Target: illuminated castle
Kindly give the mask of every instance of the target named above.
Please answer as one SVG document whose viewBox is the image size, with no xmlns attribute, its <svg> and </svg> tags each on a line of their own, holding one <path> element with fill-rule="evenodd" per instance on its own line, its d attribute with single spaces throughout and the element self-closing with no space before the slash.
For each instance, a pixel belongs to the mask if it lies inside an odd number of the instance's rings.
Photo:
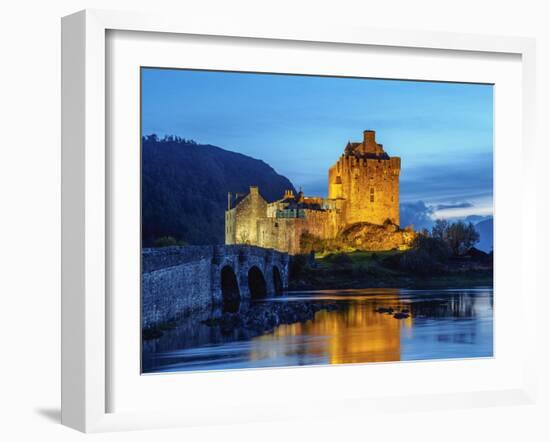
<svg viewBox="0 0 550 442">
<path fill-rule="evenodd" d="M 363 143 L 348 142 L 343 154 L 340 158 L 329 170 L 328 200 L 342 200 L 341 211 L 341 221 L 344 226 L 359 222 L 368 222 L 374 224 L 382 224 L 388 219 L 394 224 L 399 225 L 399 187 L 400 157 L 389 157 L 382 145 L 376 143 L 374 131 L 366 130 L 363 134 Z"/>
<path fill-rule="evenodd" d="M 306 197 L 301 190 L 296 196 L 292 191 L 286 191 L 282 199 L 269 204 L 261 195 L 257 186 L 251 186 L 249 194 L 236 200 L 229 196 L 225 220 L 225 244 L 249 244 L 284 251 L 295 254 L 300 252 L 300 239 L 305 232 L 322 239 L 333 239 L 345 229 L 358 223 L 399 226 L 399 189 L 400 157 L 388 157 L 382 145 L 376 143 L 374 131 L 367 130 L 363 134 L 363 142 L 348 142 L 341 157 L 329 170 L 328 183 L 328 198 L 316 197 Z"/>
</svg>

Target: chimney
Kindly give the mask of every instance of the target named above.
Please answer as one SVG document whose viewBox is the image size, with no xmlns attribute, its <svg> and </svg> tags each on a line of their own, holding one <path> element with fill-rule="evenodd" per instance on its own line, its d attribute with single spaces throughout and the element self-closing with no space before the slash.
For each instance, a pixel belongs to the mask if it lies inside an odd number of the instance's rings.
<svg viewBox="0 0 550 442">
<path fill-rule="evenodd" d="M 363 143 L 365 147 L 370 146 L 376 145 L 375 136 L 375 131 L 373 130 L 366 130 L 364 131 L 363 132 Z"/>
<path fill-rule="evenodd" d="M 364 136 L 363 141 L 362 152 L 368 154 L 374 154 L 378 156 L 384 153 L 382 145 L 377 144 L 375 138 L 375 130 L 365 130 L 363 133 Z"/>
<path fill-rule="evenodd" d="M 250 186 L 250 191 L 249 191 L 251 195 L 258 195 L 259 193 L 259 191 L 258 186 Z"/>
</svg>

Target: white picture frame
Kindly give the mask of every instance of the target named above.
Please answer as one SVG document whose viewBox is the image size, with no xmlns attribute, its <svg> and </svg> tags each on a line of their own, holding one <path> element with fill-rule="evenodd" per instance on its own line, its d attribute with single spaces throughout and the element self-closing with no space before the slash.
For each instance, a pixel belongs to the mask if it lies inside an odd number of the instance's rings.
<svg viewBox="0 0 550 442">
<path fill-rule="evenodd" d="M 525 371 L 521 385 L 485 391 L 481 389 L 453 394 L 432 392 L 426 395 L 349 398 L 317 400 L 307 410 L 300 407 L 274 408 L 261 412 L 255 409 L 251 398 L 240 407 L 251 412 L 244 417 L 203 413 L 200 409 L 193 415 L 177 409 L 122 412 L 110 412 L 108 407 L 110 350 L 107 335 L 110 314 L 108 299 L 108 246 L 111 232 L 107 227 L 110 207 L 106 123 L 108 117 L 106 73 L 107 53 L 106 36 L 108 31 L 135 31 L 167 34 L 194 35 L 279 40 L 290 42 L 335 43 L 343 45 L 365 45 L 383 48 L 420 48 L 445 51 L 467 51 L 481 55 L 485 53 L 512 54 L 521 57 L 522 90 L 521 98 L 521 150 L 523 183 L 521 220 L 535 219 L 536 193 L 528 190 L 534 188 L 535 134 L 535 44 L 534 39 L 456 34 L 308 25 L 296 28 L 287 25 L 240 21 L 221 23 L 196 20 L 183 23 L 176 17 L 93 10 L 86 10 L 63 18 L 62 25 L 62 341 L 62 424 L 87 432 L 208 424 L 212 418 L 217 422 L 248 421 L 294 417 L 308 417 L 335 414 L 331 401 L 337 400 L 340 414 L 361 414 L 382 409 L 392 412 L 410 408 L 447 408 L 533 402 L 536 390 L 534 338 L 526 342 L 524 360 Z M 523 306 L 536 303 L 535 269 L 525 264 L 529 256 L 535 256 L 536 238 L 524 221 L 521 228 L 521 294 Z M 536 324 L 523 316 L 522 321 L 526 336 L 534 336 Z M 285 370 L 285 377 L 294 376 L 292 370 Z M 241 376 L 238 372 L 223 376 Z"/>
</svg>

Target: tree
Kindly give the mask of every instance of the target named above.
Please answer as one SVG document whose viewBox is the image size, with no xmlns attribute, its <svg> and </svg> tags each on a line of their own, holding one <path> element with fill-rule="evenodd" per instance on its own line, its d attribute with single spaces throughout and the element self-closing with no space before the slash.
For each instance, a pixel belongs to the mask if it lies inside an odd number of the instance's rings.
<svg viewBox="0 0 550 442">
<path fill-rule="evenodd" d="M 449 245 L 441 239 L 422 235 L 417 235 L 412 244 L 411 249 L 402 255 L 399 259 L 398 265 L 402 269 L 411 272 L 423 275 L 428 275 L 437 273 L 443 271 L 446 263 L 451 253 Z"/>
<path fill-rule="evenodd" d="M 463 254 L 475 244 L 479 241 L 479 234 L 471 222 L 467 224 L 462 221 L 458 221 L 449 225 L 446 230 L 446 241 L 453 251 L 454 255 L 458 256 Z"/>
<path fill-rule="evenodd" d="M 456 256 L 462 255 L 476 243 L 479 241 L 479 234 L 472 223 L 467 224 L 463 221 L 459 221 L 451 223 L 443 219 L 436 220 L 431 233 L 432 238 L 443 241 L 451 248 L 453 254 Z"/>
<path fill-rule="evenodd" d="M 432 228 L 432 232 L 431 236 L 436 239 L 446 241 L 446 235 L 449 224 L 446 220 L 442 219 L 437 219 L 435 222 L 434 226 Z"/>
<path fill-rule="evenodd" d="M 317 236 L 312 234 L 307 230 L 301 233 L 300 240 L 300 249 L 301 253 L 305 253 L 316 252 L 322 251 L 324 248 L 324 244 L 322 240 Z"/>
</svg>

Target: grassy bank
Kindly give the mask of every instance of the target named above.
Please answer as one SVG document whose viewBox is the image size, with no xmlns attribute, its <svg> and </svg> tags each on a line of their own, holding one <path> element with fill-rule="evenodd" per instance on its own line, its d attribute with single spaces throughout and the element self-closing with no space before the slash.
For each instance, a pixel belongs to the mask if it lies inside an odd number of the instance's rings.
<svg viewBox="0 0 550 442">
<path fill-rule="evenodd" d="M 321 289 L 337 289 L 376 287 L 421 288 L 444 287 L 450 288 L 455 287 L 490 286 L 493 282 L 493 275 L 492 266 L 475 261 L 464 259 L 450 260 L 446 262 L 444 268 L 430 274 L 423 274 L 402 269 L 397 263 L 404 252 L 398 250 L 382 252 L 357 252 L 317 255 L 314 260 L 307 257 L 298 257 L 292 265 L 289 286 L 290 290 Z"/>
</svg>

